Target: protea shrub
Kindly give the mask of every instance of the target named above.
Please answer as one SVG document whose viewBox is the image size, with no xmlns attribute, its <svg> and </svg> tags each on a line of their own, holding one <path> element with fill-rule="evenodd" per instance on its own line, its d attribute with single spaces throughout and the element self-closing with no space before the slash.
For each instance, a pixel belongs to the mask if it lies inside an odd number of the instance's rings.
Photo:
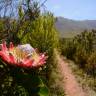
<svg viewBox="0 0 96 96">
<path fill-rule="evenodd" d="M 9 49 L 6 45 L 6 42 L 3 42 L 1 45 L 0 57 L 1 57 L 3 61 L 7 62 L 9 64 L 21 67 L 28 68 L 39 67 L 45 64 L 46 62 L 47 56 L 45 56 L 45 53 L 40 53 L 35 50 L 30 44 L 20 45 L 19 45 L 15 47 L 14 46 L 12 42 L 10 42 L 10 44 Z"/>
</svg>

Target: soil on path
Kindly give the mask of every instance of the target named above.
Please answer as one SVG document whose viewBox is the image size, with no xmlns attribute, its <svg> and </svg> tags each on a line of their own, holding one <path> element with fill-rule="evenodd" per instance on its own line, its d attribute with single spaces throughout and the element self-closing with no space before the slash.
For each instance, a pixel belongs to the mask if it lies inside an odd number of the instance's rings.
<svg viewBox="0 0 96 96">
<path fill-rule="evenodd" d="M 58 64 L 58 69 L 60 72 L 60 73 L 64 78 L 64 86 L 62 85 L 65 92 L 66 96 L 88 96 L 87 93 L 86 94 L 80 85 L 77 81 L 74 74 L 73 73 L 71 69 L 68 65 L 69 64 L 65 62 L 62 56 L 61 58 L 60 55 L 56 55 Z"/>
</svg>

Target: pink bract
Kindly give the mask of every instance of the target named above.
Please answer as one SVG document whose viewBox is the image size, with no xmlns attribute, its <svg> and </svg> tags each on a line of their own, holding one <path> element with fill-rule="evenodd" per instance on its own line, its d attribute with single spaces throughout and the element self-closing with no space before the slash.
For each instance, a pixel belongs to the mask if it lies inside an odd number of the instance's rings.
<svg viewBox="0 0 96 96">
<path fill-rule="evenodd" d="M 20 45 L 19 45 L 15 47 L 14 46 L 12 42 L 10 42 L 10 44 L 9 48 L 7 48 L 6 43 L 7 42 L 3 42 L 3 44 L 1 44 L 1 46 L 0 57 L 1 57 L 3 61 L 7 62 L 9 64 L 14 65 L 20 67 L 28 68 L 39 67 L 45 64 L 46 62 L 47 56 L 45 56 L 45 53 L 37 53 L 35 49 L 30 46 L 30 44 Z M 28 46 L 28 51 L 27 49 Z M 30 50 L 31 48 L 31 52 Z"/>
</svg>

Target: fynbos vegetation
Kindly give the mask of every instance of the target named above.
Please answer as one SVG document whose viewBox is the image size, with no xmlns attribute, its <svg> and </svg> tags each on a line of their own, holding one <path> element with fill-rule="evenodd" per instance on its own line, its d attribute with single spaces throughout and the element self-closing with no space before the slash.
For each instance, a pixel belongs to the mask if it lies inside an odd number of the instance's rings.
<svg viewBox="0 0 96 96">
<path fill-rule="evenodd" d="M 89 73 L 91 74 L 92 73 L 93 69 L 91 69 L 92 68 L 95 68 L 95 62 L 96 64 L 94 57 L 95 59 L 96 51 L 95 53 L 96 47 L 96 32 L 95 30 L 89 31 L 89 32 L 85 30 L 85 31 L 78 35 L 73 38 L 66 40 L 67 39 L 62 39 L 61 41 L 63 45 L 61 46 L 62 50 L 62 54 L 67 56 L 68 58 L 74 60 L 78 65 L 79 63 L 79 66 L 85 70 Z M 91 73 L 86 70 L 88 68 L 88 69 L 90 68 L 90 72 L 91 70 Z M 89 68 L 88 67 L 89 66 L 90 66 Z"/>
<path fill-rule="evenodd" d="M 53 54 L 54 48 L 57 48 L 58 46 L 58 34 L 54 26 L 54 16 L 49 12 L 40 13 L 40 9 L 43 5 L 43 2 L 40 7 L 38 4 L 40 4 L 34 0 L 24 0 L 24 2 L 19 2 L 18 12 L 14 15 L 18 14 L 18 17 L 16 18 L 7 16 L 6 13 L 3 18 L 1 13 L 0 26 L 0 38 L 1 42 L 6 40 L 7 43 L 12 42 L 16 45 L 20 44 L 24 44 L 28 43 L 35 48 L 36 48 L 41 52 L 45 52 L 47 55 L 48 57 L 47 62 L 48 63 L 43 66 L 39 68 L 33 68 L 29 69 L 25 68 L 22 68 L 11 66 L 0 59 L 0 96 L 23 96 L 49 96 L 50 92 L 50 84 L 49 86 L 50 77 L 52 69 L 52 64 L 54 64 L 53 59 L 54 59 Z M 8 4 L 8 6 L 11 6 L 12 2 L 16 2 L 17 3 L 15 0 L 11 0 L 7 1 L 3 0 L 5 1 L 0 4 Z M 5 7 L 6 11 L 8 10 Z"/>
</svg>

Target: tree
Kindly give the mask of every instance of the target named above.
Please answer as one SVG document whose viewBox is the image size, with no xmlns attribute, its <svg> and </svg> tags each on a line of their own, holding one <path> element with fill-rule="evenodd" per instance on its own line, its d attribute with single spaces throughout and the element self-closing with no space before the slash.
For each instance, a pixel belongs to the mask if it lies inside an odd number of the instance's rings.
<svg viewBox="0 0 96 96">
<path fill-rule="evenodd" d="M 29 14 L 31 16 L 38 16 L 36 14 L 40 12 L 40 8 L 44 6 L 44 5 L 47 0 L 42 0 L 38 1 L 32 0 L 0 0 L 0 15 L 3 17 L 7 17 L 5 16 L 11 17 L 15 17 L 13 16 L 17 17 L 18 15 L 18 6 L 22 6 L 23 9 L 27 15 Z"/>
</svg>

